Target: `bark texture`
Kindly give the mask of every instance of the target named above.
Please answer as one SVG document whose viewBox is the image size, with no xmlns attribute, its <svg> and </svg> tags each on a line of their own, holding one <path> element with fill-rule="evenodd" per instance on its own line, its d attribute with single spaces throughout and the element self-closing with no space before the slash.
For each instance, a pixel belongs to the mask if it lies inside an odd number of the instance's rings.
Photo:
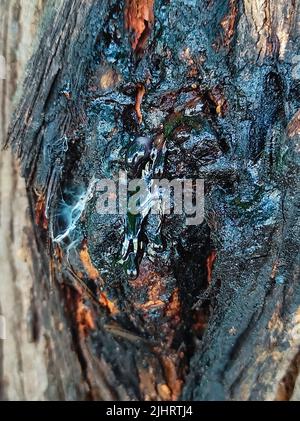
<svg viewBox="0 0 300 421">
<path fill-rule="evenodd" d="M 1 232 L 0 263 L 1 270 L 0 293 L 0 309 L 6 320 L 7 339 L 0 342 L 0 400 L 58 400 L 82 398 L 85 394 L 85 386 L 81 384 L 82 373 L 77 354 L 73 351 L 68 326 L 63 334 L 64 320 L 60 320 L 61 303 L 57 302 L 56 293 L 51 294 L 43 288 L 43 282 L 47 282 L 40 255 L 35 238 L 25 182 L 20 175 L 20 168 L 10 150 L 1 151 L 0 158 L 1 185 L 0 190 L 1 197 L 0 228 Z M 39 1 L 0 1 L 0 52 L 6 59 L 6 79 L 0 81 L 1 112 L 0 117 L 1 143 L 5 140 L 7 129 L 14 105 L 18 100 L 18 90 L 22 85 L 26 64 L 32 52 L 41 17 L 45 7 L 45 2 Z M 52 320 L 52 311 L 56 314 Z M 58 311 L 53 310 L 58 305 Z"/>
<path fill-rule="evenodd" d="M 13 273 L 3 291 L 10 294 L 10 304 L 1 298 L 2 313 L 17 305 L 13 330 L 28 311 L 32 344 L 28 345 L 25 335 L 15 333 L 14 348 L 21 368 L 14 369 L 17 387 L 1 382 L 3 398 L 10 398 L 15 389 L 17 398 L 69 399 L 222 400 L 299 400 L 300 293 L 299 282 L 299 139 L 300 79 L 297 42 L 299 35 L 299 5 L 297 1 L 228 0 L 224 2 L 183 0 L 170 2 L 165 0 L 87 1 L 66 0 L 39 4 L 31 10 L 44 10 L 39 36 L 8 134 L 8 140 L 20 161 L 25 180 L 33 228 L 12 209 L 24 208 L 25 198 L 19 203 L 16 186 L 6 184 L 6 201 L 1 198 L 10 227 L 27 224 L 25 248 L 32 276 L 22 283 L 15 282 L 22 269 L 16 268 L 18 240 L 11 241 L 11 232 L 6 237 L 7 270 Z M 130 219 L 119 216 L 102 216 L 97 213 L 96 179 L 117 177 L 120 170 L 126 171 L 129 179 L 146 173 L 166 178 L 204 178 L 206 182 L 205 222 L 198 226 L 187 226 L 183 217 L 176 215 Z M 44 383 L 29 394 L 26 374 L 20 383 L 17 373 L 22 371 L 23 352 L 36 350 L 40 360 L 30 372 Z M 9 372 L 4 342 L 2 348 L 3 372 Z M 12 43 L 5 41 L 6 51 L 13 51 Z M 2 108 L 3 135 L 7 119 Z M 7 11 L 17 2 L 0 5 Z M 132 165 L 136 156 L 142 156 L 136 167 Z M 3 18 L 9 27 L 10 15 Z M 12 180 L 19 180 L 14 169 Z"/>
</svg>

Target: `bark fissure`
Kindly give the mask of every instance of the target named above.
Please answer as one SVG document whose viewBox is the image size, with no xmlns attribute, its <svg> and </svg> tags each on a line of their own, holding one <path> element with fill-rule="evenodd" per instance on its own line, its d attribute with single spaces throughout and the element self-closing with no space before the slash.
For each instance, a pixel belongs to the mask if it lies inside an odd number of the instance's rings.
<svg viewBox="0 0 300 421">
<path fill-rule="evenodd" d="M 27 185 L 32 226 L 28 226 L 28 241 L 35 239 L 31 247 L 32 295 L 32 335 L 36 346 L 45 345 L 47 380 L 43 395 L 46 400 L 57 396 L 61 399 L 160 400 L 192 399 L 201 400 L 258 400 L 291 399 L 297 389 L 299 338 L 295 335 L 297 312 L 300 307 L 300 293 L 296 280 L 299 244 L 298 168 L 300 88 L 293 61 L 298 52 L 297 42 L 299 17 L 297 1 L 270 0 L 210 2 L 188 2 L 159 0 L 109 1 L 79 1 L 65 0 L 55 12 L 50 5 L 44 19 L 49 31 L 43 27 L 23 85 L 23 93 L 8 133 L 8 142 L 19 157 Z M 161 178 L 206 178 L 205 222 L 197 226 L 187 226 L 182 215 L 142 216 L 99 215 L 96 208 L 99 192 L 92 187 L 95 179 L 116 178 L 122 169 L 131 178 L 157 175 Z M 16 283 L 19 275 L 14 259 L 16 235 L 11 232 L 6 244 Z M 17 198 L 12 194 L 9 209 L 14 230 L 14 205 Z M 2 134 L 8 117 L 1 111 Z M 21 300 L 18 287 L 14 286 L 14 301 Z M 25 303 L 16 313 L 16 322 L 25 311 Z M 5 82 L 1 104 L 5 104 L 7 93 Z M 27 395 L 25 380 L 20 395 Z"/>
</svg>

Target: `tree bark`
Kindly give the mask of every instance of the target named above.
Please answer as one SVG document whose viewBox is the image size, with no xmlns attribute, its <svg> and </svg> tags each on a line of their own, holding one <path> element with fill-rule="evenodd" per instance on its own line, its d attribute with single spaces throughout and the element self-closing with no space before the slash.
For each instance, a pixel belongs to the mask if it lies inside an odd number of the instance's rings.
<svg viewBox="0 0 300 421">
<path fill-rule="evenodd" d="M 12 68 L 1 92 L 1 126 L 3 136 L 6 130 L 11 100 L 24 67 L 28 28 L 40 23 L 35 51 L 30 61 L 8 134 L 8 140 L 20 162 L 27 189 L 18 177 L 17 166 L 7 151 L 2 156 L 1 181 L 2 228 L 5 243 L 1 264 L 8 282 L 1 282 L 1 312 L 9 317 L 8 332 L 15 332 L 1 346 L 1 393 L 3 399 L 124 400 L 299 400 L 300 291 L 299 286 L 299 136 L 300 82 L 297 39 L 299 30 L 299 5 L 297 1 L 229 0 L 225 2 L 184 0 L 171 2 L 164 0 L 88 1 L 66 0 L 62 2 L 31 2 L 30 16 L 23 15 L 26 2 L 2 2 L 4 27 L 18 23 L 18 36 L 9 37 L 10 29 L 3 33 L 3 45 Z M 206 183 L 205 220 L 201 225 L 188 226 L 180 215 L 165 215 L 161 221 L 149 216 L 140 223 L 136 238 L 139 249 L 125 241 L 129 223 L 118 215 L 101 216 L 97 212 L 97 194 L 92 180 L 117 177 L 121 169 L 133 178 L 141 173 L 140 168 L 129 166 L 132 149 L 141 147 L 140 137 L 151 141 L 165 178 L 204 178 Z M 145 149 L 140 165 L 145 169 L 150 160 Z M 26 263 L 19 263 L 18 256 L 25 254 Z M 126 255 L 120 265 L 122 245 Z M 23 56 L 16 60 L 12 54 L 16 51 Z M 27 197 L 29 201 L 29 214 L 25 214 Z"/>
<path fill-rule="evenodd" d="M 9 149 L 0 153 L 1 185 L 0 189 L 1 217 L 1 251 L 0 264 L 1 270 L 0 295 L 0 314 L 5 315 L 7 336 L 5 341 L 0 340 L 0 400 L 70 400 L 84 397 L 86 392 L 84 384 L 81 380 L 82 372 L 77 356 L 73 350 L 68 331 L 61 333 L 61 343 L 56 325 L 59 323 L 59 311 L 55 320 L 51 321 L 51 313 L 46 303 L 50 302 L 53 312 L 57 301 L 54 293 L 50 298 L 43 289 L 43 269 L 35 239 L 25 182 L 21 177 L 19 165 Z M 0 1 L 0 19 L 1 25 L 0 50 L 6 61 L 6 79 L 0 81 L 1 112 L 0 116 L 1 144 L 5 140 L 7 129 L 14 105 L 17 101 L 27 61 L 30 57 L 34 44 L 34 40 L 39 27 L 39 22 L 45 6 L 41 1 L 15 0 L 17 1 Z"/>
</svg>

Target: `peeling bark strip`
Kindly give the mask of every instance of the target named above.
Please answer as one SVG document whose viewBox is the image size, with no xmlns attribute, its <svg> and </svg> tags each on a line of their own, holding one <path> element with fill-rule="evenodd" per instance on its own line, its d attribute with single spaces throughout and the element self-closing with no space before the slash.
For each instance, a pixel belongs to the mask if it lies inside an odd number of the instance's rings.
<svg viewBox="0 0 300 421">
<path fill-rule="evenodd" d="M 153 23 L 154 23 L 154 15 L 153 10 L 154 4 L 154 0 L 125 0 L 125 27 L 129 32 L 131 36 L 131 46 L 138 57 L 145 51 L 148 39 L 150 35 Z"/>
<path fill-rule="evenodd" d="M 212 280 L 213 267 L 216 259 L 217 257 L 216 251 L 214 250 L 213 249 L 207 258 L 207 280 L 208 284 L 210 284 Z"/>
<path fill-rule="evenodd" d="M 23 286 L 21 295 L 16 281 L 17 254 L 8 243 L 6 254 L 14 281 L 5 285 L 13 299 L 0 305 L 19 310 L 17 320 L 26 320 L 27 309 L 32 320 L 30 327 L 36 348 L 41 349 L 44 385 L 38 396 L 45 399 L 179 400 L 275 400 L 283 383 L 285 400 L 297 397 L 298 372 L 300 291 L 299 286 L 299 156 L 298 111 L 300 107 L 300 89 L 292 65 L 299 52 L 299 11 L 294 1 L 208 1 L 155 0 L 155 26 L 152 1 L 66 0 L 59 3 L 50 1 L 37 48 L 29 66 L 20 102 L 10 128 L 9 141 L 20 158 L 26 182 L 33 225 L 26 248 L 31 250 L 34 281 Z M 149 163 L 149 155 L 157 157 L 157 171 L 167 178 L 206 179 L 206 220 L 199 226 L 187 226 L 181 215 L 166 215 L 162 220 L 148 215 L 141 224 L 134 218 L 126 227 L 120 215 L 100 215 L 96 208 L 100 193 L 94 188 L 96 179 L 106 178 L 117 179 L 120 170 L 140 175 Z M 138 249 L 125 268 L 120 263 L 123 240 L 131 235 L 137 240 Z M 15 206 L 15 189 L 13 184 L 2 202 L 11 229 Z M 24 336 L 15 338 L 16 361 L 22 366 Z M 27 384 L 22 376 L 17 396 L 25 396 Z M 215 49 L 212 44 L 223 36 L 227 48 Z M 131 46 L 122 34 L 125 13 L 125 29 L 131 34 Z M 32 296 L 31 302 L 18 306 L 21 296 Z M 139 271 L 134 281 L 127 276 L 138 267 Z M 138 167 L 129 166 L 137 158 Z M 280 49 L 272 42 L 278 38 Z M 31 288 L 33 294 L 23 294 Z M 151 44 L 147 44 L 151 30 Z"/>
<path fill-rule="evenodd" d="M 288 136 L 292 138 L 300 134 L 300 110 L 298 110 L 289 123 L 288 128 Z"/>
<path fill-rule="evenodd" d="M 221 22 L 221 25 L 224 31 L 224 37 L 223 44 L 225 47 L 229 47 L 231 43 L 233 37 L 235 33 L 236 24 L 238 12 L 238 0 L 229 0 L 229 11 L 228 15 L 225 16 Z"/>
<path fill-rule="evenodd" d="M 98 270 L 94 267 L 91 261 L 90 254 L 89 256 L 88 248 L 86 243 L 85 242 L 82 249 L 80 252 L 80 258 L 86 271 L 87 272 L 90 279 L 94 281 L 98 280 L 100 277 Z"/>
<path fill-rule="evenodd" d="M 137 89 L 135 107 L 135 109 L 139 123 L 141 124 L 143 120 L 143 118 L 141 108 L 142 103 L 144 95 L 145 95 L 145 88 L 142 84 L 138 84 Z"/>
</svg>

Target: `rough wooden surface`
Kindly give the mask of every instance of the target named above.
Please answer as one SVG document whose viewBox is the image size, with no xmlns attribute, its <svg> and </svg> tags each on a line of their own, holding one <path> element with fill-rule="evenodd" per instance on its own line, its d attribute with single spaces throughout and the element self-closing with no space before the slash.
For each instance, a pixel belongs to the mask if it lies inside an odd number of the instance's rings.
<svg viewBox="0 0 300 421">
<path fill-rule="evenodd" d="M 60 314 L 60 304 L 57 300 L 56 294 L 42 289 L 45 274 L 36 245 L 29 208 L 25 180 L 21 178 L 19 166 L 9 149 L 0 153 L 0 206 L 0 234 L 1 238 L 0 255 L 1 278 L 0 285 L 0 302 L 1 314 L 5 316 L 7 327 L 7 339 L 0 342 L 0 398 L 6 400 L 39 400 L 74 399 L 85 396 L 84 386 L 81 386 L 81 368 L 77 358 L 71 348 L 70 336 L 67 331 L 62 332 L 64 318 L 53 320 L 48 305 L 58 306 L 57 314 Z M 15 96 L 24 76 L 25 66 L 33 49 L 35 36 L 44 6 L 42 1 L 15 0 L 17 1 L 0 1 L 0 53 L 6 58 L 7 68 L 7 79 L 0 82 L 1 111 L 0 116 L 1 144 L 5 141 L 7 128 L 13 109 L 13 102 L 17 102 Z"/>
<path fill-rule="evenodd" d="M 219 5 L 213 1 L 155 1 L 143 1 L 69 1 L 49 3 L 39 40 L 11 127 L 9 139 L 21 161 L 29 198 L 29 219 L 16 217 L 11 208 L 24 209 L 26 202 L 23 184 L 17 177 L 12 158 L 4 163 L 10 182 L 3 183 L 1 201 L 6 221 L 4 227 L 7 243 L 4 253 L 9 283 L 1 288 L 1 312 L 13 314 L 12 327 L 24 323 L 25 314 L 32 314 L 29 323 L 32 342 L 28 344 L 23 333 L 2 344 L 2 370 L 8 382 L 1 382 L 3 398 L 113 399 L 280 400 L 299 400 L 299 316 L 300 302 L 299 279 L 299 125 L 300 91 L 297 64 L 299 25 L 299 3 L 294 1 L 230 0 Z M 167 245 L 162 257 L 142 261 L 138 280 L 130 281 L 111 262 L 106 252 L 117 255 L 122 234 L 118 220 L 111 220 L 111 228 L 103 228 L 103 220 L 96 223 L 91 205 L 82 219 L 85 235 L 72 255 L 52 246 L 51 232 L 60 190 L 105 169 L 102 161 L 116 155 L 129 132 L 157 132 L 156 122 L 164 125 L 164 134 L 169 136 L 165 171 L 169 177 L 179 174 L 208 178 L 206 223 L 201 227 L 190 231 L 181 227 L 182 221 L 167 220 L 164 229 Z M 203 109 L 198 118 L 211 135 L 209 145 L 200 127 L 186 118 L 177 122 L 182 108 L 194 113 L 193 106 L 199 103 Z M 38 361 L 21 376 L 6 356 L 10 349 L 12 356 L 19 352 L 20 367 L 34 350 Z M 29 254 L 27 260 L 31 269 L 25 280 L 15 281 L 23 271 L 15 262 L 20 243 Z M 11 242 L 11 227 L 27 226 L 25 248 L 19 239 Z M 32 376 L 43 381 L 29 393 L 27 380 Z M 60 140 L 69 140 L 69 150 L 61 155 Z M 44 216 L 46 196 L 51 198 L 50 214 Z M 46 162 L 41 153 L 56 144 Z M 85 285 L 92 285 L 97 295 L 88 294 Z M 11 298 L 2 301 L 2 289 Z M 115 127 L 110 128 L 112 108 Z M 32 218 L 34 231 L 27 221 Z M 5 91 L 1 98 L 11 98 Z"/>
</svg>

